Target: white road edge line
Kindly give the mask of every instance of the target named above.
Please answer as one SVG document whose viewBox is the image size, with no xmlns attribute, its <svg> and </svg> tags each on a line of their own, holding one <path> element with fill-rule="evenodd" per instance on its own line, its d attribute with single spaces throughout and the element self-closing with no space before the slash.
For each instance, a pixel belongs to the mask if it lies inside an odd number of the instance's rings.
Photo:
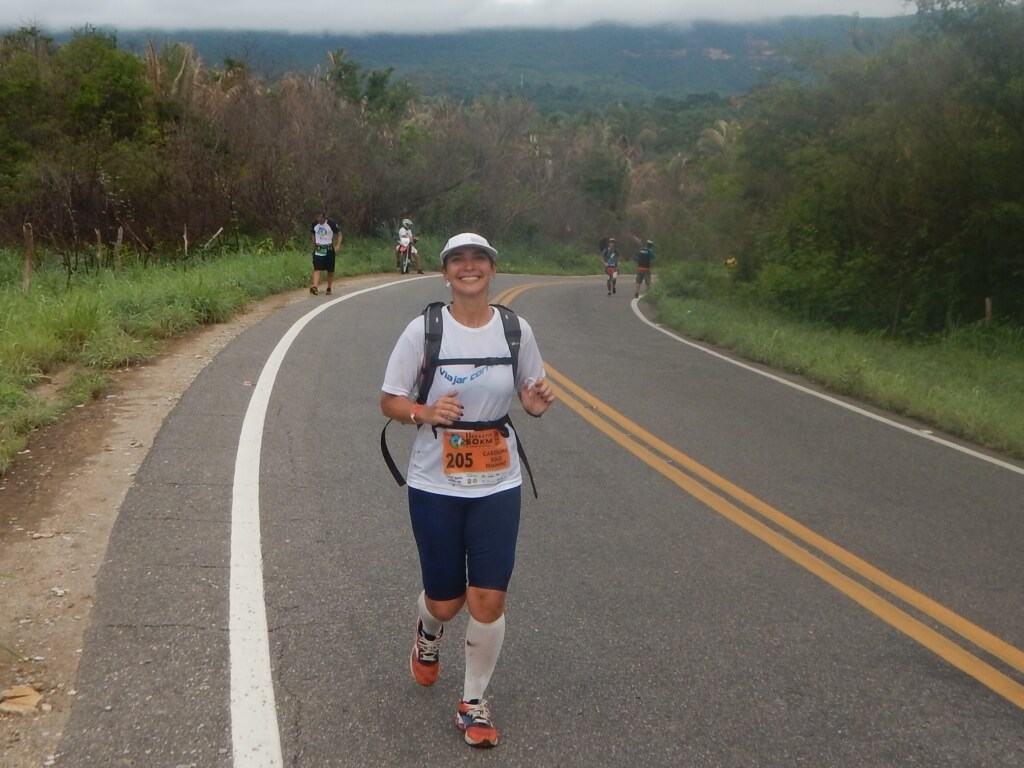
<svg viewBox="0 0 1024 768">
<path fill-rule="evenodd" d="M 259 499 L 260 459 L 265 418 L 272 390 L 284 358 L 295 339 L 311 320 L 337 303 L 411 280 L 407 278 L 357 291 L 325 302 L 296 321 L 280 340 L 268 358 L 256 383 L 242 424 L 235 464 L 232 494 L 229 603 L 229 640 L 230 700 L 233 761 L 234 768 L 282 768 L 283 762 L 270 659 L 269 641 L 263 583 Z"/>
<path fill-rule="evenodd" d="M 682 337 L 645 317 L 639 309 L 639 300 L 634 298 L 630 301 L 634 313 L 646 324 L 679 342 L 729 363 L 853 412 L 886 425 L 938 444 L 1018 474 L 1024 475 L 1024 468 L 1001 460 L 923 431 L 891 420 L 830 396 L 793 382 L 745 363 L 733 359 Z"/>
</svg>

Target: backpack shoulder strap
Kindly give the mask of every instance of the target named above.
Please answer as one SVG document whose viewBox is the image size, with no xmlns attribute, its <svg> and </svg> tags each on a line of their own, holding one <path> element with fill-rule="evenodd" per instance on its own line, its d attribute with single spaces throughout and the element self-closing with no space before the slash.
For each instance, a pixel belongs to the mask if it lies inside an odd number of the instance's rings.
<svg viewBox="0 0 1024 768">
<path fill-rule="evenodd" d="M 492 304 L 500 313 L 506 339 L 510 352 L 512 368 L 513 382 L 516 381 L 522 334 L 520 320 L 517 314 L 506 306 L 499 304 Z M 516 436 L 517 451 L 521 461 L 529 477 L 535 498 L 538 494 L 531 467 L 526 456 L 524 447 L 517 431 Z M 510 418 L 506 415 L 509 425 L 515 430 Z"/>
<path fill-rule="evenodd" d="M 425 403 L 431 387 L 436 369 L 440 352 L 443 329 L 443 323 L 442 310 L 445 304 L 439 301 L 430 303 L 423 311 L 425 340 L 424 353 L 417 390 L 416 402 L 421 404 Z"/>
<path fill-rule="evenodd" d="M 436 369 L 440 350 L 443 327 L 441 310 L 445 306 L 444 302 L 432 302 L 423 309 L 425 341 L 424 355 L 417 385 L 416 402 L 422 404 L 426 402 Z M 388 419 L 381 431 L 380 438 L 380 447 L 385 463 L 399 486 L 404 486 L 406 482 L 392 457 L 387 444 L 386 431 L 392 420 Z"/>
<path fill-rule="evenodd" d="M 499 304 L 491 304 L 499 312 L 502 322 L 505 336 L 510 351 L 513 379 L 514 383 L 518 372 L 518 365 L 522 334 L 520 321 L 517 314 L 506 306 Z"/>
</svg>

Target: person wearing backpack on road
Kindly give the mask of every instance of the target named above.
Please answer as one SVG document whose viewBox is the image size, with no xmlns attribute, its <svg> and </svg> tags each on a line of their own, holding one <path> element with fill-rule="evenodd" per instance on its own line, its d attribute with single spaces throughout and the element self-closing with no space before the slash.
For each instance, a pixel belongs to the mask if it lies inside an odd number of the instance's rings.
<svg viewBox="0 0 1024 768">
<path fill-rule="evenodd" d="M 423 588 L 417 599 L 417 619 L 410 659 L 411 673 L 418 684 L 428 686 L 436 682 L 440 669 L 440 648 L 445 626 L 466 606 L 470 612 L 466 630 L 463 694 L 454 720 L 470 747 L 495 747 L 499 739 L 484 696 L 505 636 L 505 596 L 513 570 L 520 515 L 522 478 L 518 438 L 507 414 L 515 396 L 529 415 L 540 417 L 556 398 L 545 378 L 542 358 L 530 325 L 519 317 L 519 350 L 512 350 L 502 315 L 512 311 L 489 304 L 489 287 L 497 271 L 497 251 L 478 233 L 462 233 L 449 238 L 440 255 L 442 276 L 451 289 L 451 303 L 439 312 L 443 330 L 435 366 L 425 359 L 426 337 L 422 315 L 409 322 L 390 355 L 382 386 L 381 410 L 389 419 L 418 427 L 408 471 L 410 520 L 419 555 Z M 434 372 L 429 381 L 418 381 L 429 368 Z"/>
<path fill-rule="evenodd" d="M 645 285 L 649 291 L 651 287 L 651 268 L 655 255 L 654 244 L 652 240 L 648 239 L 643 247 L 639 249 L 636 261 L 635 292 L 634 298 L 640 298 L 641 287 Z"/>
<path fill-rule="evenodd" d="M 608 238 L 605 247 L 602 251 L 601 256 L 607 279 L 607 293 L 609 296 L 616 292 L 616 288 L 618 271 L 619 254 L 617 250 L 615 238 Z"/>
</svg>

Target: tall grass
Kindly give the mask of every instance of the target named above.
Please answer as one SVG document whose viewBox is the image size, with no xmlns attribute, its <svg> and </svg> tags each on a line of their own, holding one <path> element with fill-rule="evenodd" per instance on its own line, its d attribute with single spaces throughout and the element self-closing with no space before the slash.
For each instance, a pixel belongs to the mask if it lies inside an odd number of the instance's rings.
<svg viewBox="0 0 1024 768">
<path fill-rule="evenodd" d="M 28 295 L 21 294 L 21 255 L 0 251 L 0 347 L 0 474 L 6 469 L 12 456 L 24 447 L 30 431 L 56 420 L 70 408 L 98 395 L 109 382 L 109 374 L 115 369 L 149 360 L 159 353 L 161 340 L 175 337 L 206 324 L 226 321 L 255 300 L 307 284 L 311 262 L 306 252 L 291 251 L 259 254 L 241 253 L 182 264 L 154 265 L 131 264 L 119 271 L 77 272 L 69 277 L 56 262 L 44 259 L 32 278 Z M 61 381 L 55 395 L 39 396 L 36 384 Z M 344 274 L 360 272 L 363 266 L 343 259 L 338 270 Z M 359 248 L 353 250 L 352 259 L 360 258 Z"/>
</svg>

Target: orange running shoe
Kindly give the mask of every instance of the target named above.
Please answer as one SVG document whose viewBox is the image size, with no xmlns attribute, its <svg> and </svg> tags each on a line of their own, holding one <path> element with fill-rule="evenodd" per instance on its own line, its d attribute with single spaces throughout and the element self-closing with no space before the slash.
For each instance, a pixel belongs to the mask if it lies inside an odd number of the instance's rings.
<svg viewBox="0 0 1024 768">
<path fill-rule="evenodd" d="M 422 630 L 422 622 L 418 618 L 417 622 L 413 648 L 410 657 L 410 668 L 414 678 L 419 685 L 426 686 L 434 685 L 440 672 L 439 653 L 440 645 L 443 635 L 443 627 L 436 637 L 429 636 Z"/>
<path fill-rule="evenodd" d="M 485 700 L 473 700 L 460 702 L 455 720 L 455 725 L 459 730 L 464 732 L 464 737 L 467 744 L 477 748 L 489 748 L 498 745 L 498 732 L 491 720 L 489 706 Z"/>
</svg>

